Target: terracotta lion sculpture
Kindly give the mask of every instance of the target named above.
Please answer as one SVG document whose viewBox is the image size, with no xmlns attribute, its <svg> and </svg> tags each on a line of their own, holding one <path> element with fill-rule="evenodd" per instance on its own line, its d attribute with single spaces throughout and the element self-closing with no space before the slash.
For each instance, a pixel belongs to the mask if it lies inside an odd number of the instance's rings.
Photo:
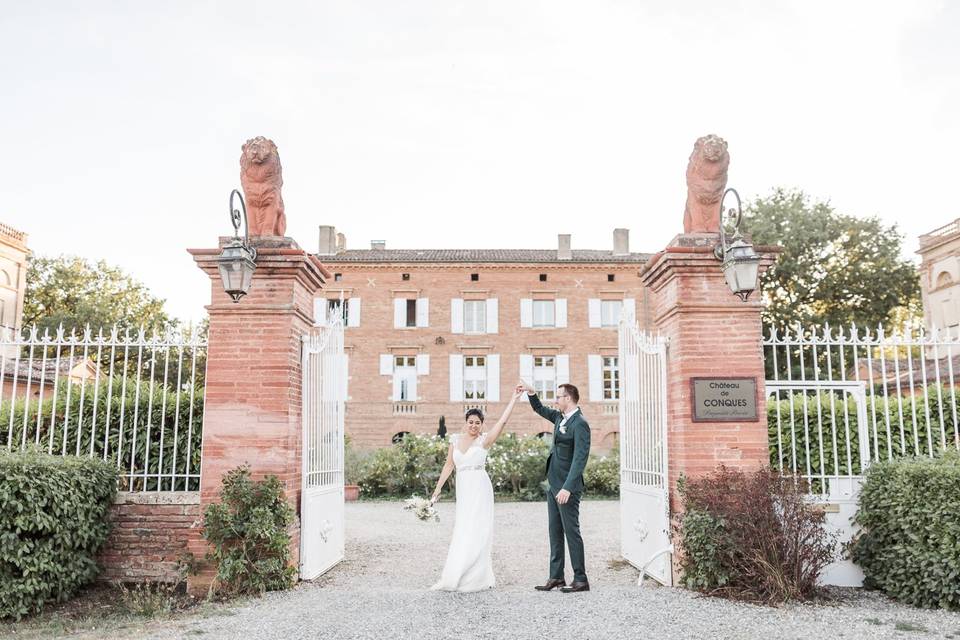
<svg viewBox="0 0 960 640">
<path fill-rule="evenodd" d="M 727 182 L 727 172 L 730 160 L 726 142 L 718 136 L 711 134 L 698 139 L 690 156 L 686 173 L 688 191 L 684 215 L 684 233 L 716 232 L 719 226 L 721 201 Z"/>
<path fill-rule="evenodd" d="M 246 141 L 242 148 L 240 177 L 248 214 L 249 234 L 253 236 L 284 236 L 286 228 L 284 205 L 281 194 L 282 181 L 282 169 L 276 145 L 271 140 L 259 136 Z"/>
</svg>

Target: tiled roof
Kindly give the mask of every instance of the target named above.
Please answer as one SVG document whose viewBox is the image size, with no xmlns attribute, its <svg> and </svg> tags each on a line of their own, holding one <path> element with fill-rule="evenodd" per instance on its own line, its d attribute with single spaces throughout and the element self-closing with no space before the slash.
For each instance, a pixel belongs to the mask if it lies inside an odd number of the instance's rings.
<svg viewBox="0 0 960 640">
<path fill-rule="evenodd" d="M 317 255 L 324 264 L 351 263 L 383 263 L 387 262 L 406 263 L 524 263 L 646 263 L 653 254 L 643 253 L 631 253 L 623 255 L 615 255 L 609 250 L 573 250 L 571 259 L 567 260 L 558 259 L 556 250 L 502 249 L 432 249 L 420 250 L 408 249 L 386 250 L 368 249 L 364 250 L 346 250 L 334 255 Z"/>
</svg>

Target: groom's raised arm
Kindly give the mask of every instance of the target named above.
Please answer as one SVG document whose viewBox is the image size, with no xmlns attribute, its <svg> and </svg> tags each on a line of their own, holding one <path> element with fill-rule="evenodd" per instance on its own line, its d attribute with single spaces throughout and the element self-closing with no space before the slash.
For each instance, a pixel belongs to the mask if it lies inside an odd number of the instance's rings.
<svg viewBox="0 0 960 640">
<path fill-rule="evenodd" d="M 555 424 L 555 422 L 563 416 L 561 412 L 544 406 L 536 393 L 530 394 L 528 391 L 528 398 L 531 406 L 536 413 Z"/>
</svg>

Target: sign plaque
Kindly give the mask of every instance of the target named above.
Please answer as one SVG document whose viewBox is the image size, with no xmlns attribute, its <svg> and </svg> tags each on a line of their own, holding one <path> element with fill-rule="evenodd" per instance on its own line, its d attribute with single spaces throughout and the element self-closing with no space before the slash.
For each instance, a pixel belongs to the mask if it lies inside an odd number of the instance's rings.
<svg viewBox="0 0 960 640">
<path fill-rule="evenodd" d="M 691 378 L 691 398 L 694 422 L 719 422 L 752 421 L 757 419 L 757 380 L 753 377 L 734 377 L 700 378 Z"/>
</svg>

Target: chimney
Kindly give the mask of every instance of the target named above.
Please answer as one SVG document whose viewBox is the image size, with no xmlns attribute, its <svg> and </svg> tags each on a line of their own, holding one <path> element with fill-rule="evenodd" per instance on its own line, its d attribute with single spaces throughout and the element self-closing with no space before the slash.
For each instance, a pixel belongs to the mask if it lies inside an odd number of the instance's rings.
<svg viewBox="0 0 960 640">
<path fill-rule="evenodd" d="M 571 234 L 558 234 L 558 249 L 557 256 L 558 260 L 572 260 L 571 239 Z"/>
<path fill-rule="evenodd" d="M 371 249 L 377 251 L 381 251 L 385 250 L 385 240 L 371 240 Z"/>
<path fill-rule="evenodd" d="M 614 239 L 613 256 L 624 256 L 630 254 L 629 245 L 629 229 L 623 228 L 618 228 L 614 230 Z"/>
<path fill-rule="evenodd" d="M 346 236 L 342 233 L 336 233 L 336 252 L 339 253 L 346 251 Z"/>
<path fill-rule="evenodd" d="M 337 234 L 334 226 L 322 225 L 319 228 L 319 244 L 318 255 L 333 255 L 337 253 Z"/>
</svg>

